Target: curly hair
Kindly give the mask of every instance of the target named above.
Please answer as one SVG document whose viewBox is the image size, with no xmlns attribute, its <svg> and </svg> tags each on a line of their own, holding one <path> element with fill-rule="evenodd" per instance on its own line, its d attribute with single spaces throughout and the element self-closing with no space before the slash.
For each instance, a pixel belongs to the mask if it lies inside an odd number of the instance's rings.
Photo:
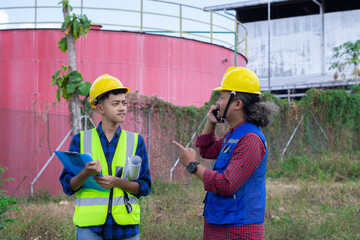
<svg viewBox="0 0 360 240">
<path fill-rule="evenodd" d="M 260 127 L 265 127 L 269 125 L 272 120 L 273 116 L 277 114 L 279 107 L 272 102 L 266 101 L 268 102 L 262 102 L 262 99 L 260 95 L 240 92 L 236 92 L 234 100 L 241 100 L 243 104 L 243 109 L 245 116 L 245 121 L 252 123 Z"/>
</svg>

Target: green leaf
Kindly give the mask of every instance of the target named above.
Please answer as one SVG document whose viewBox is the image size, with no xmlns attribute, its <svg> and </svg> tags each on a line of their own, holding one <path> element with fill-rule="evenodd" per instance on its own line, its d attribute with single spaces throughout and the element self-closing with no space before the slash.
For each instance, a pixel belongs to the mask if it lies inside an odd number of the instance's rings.
<svg viewBox="0 0 360 240">
<path fill-rule="evenodd" d="M 61 26 L 62 33 L 63 32 L 64 32 L 67 26 L 64 21 Z"/>
<path fill-rule="evenodd" d="M 66 93 L 69 94 L 74 93 L 76 89 L 78 86 L 78 84 L 76 83 L 71 83 L 71 82 L 67 84 L 66 89 Z"/>
<path fill-rule="evenodd" d="M 69 77 L 69 82 L 72 83 L 79 83 L 84 80 L 83 79 L 83 78 L 81 74 L 81 73 L 75 70 L 75 71 L 70 72 Z"/>
<path fill-rule="evenodd" d="M 64 77 L 61 77 L 57 79 L 57 84 L 60 88 L 63 87 L 64 79 Z"/>
<path fill-rule="evenodd" d="M 79 23 L 78 21 L 74 19 L 73 26 L 73 32 L 74 40 L 77 40 L 79 36 Z"/>
<path fill-rule="evenodd" d="M 80 30 L 79 28 L 80 34 L 84 39 L 85 37 L 86 31 L 82 25 L 80 25 Z"/>
<path fill-rule="evenodd" d="M 78 89 L 79 89 L 79 94 L 83 96 L 87 96 L 85 95 L 89 94 L 90 89 L 92 84 L 89 82 L 84 81 L 80 82 Z"/>
<path fill-rule="evenodd" d="M 17 220 L 13 219 L 6 219 L 4 222 L 6 223 L 15 222 Z"/>
<path fill-rule="evenodd" d="M 88 19 L 86 15 L 82 15 L 80 19 L 80 31 L 81 37 L 82 35 L 85 39 L 85 35 L 90 29 L 91 21 L 89 20 Z"/>
<path fill-rule="evenodd" d="M 62 69 L 57 69 L 55 72 L 54 76 L 57 78 L 60 74 L 61 70 Z"/>
<path fill-rule="evenodd" d="M 60 101 L 60 89 L 58 89 L 56 93 L 56 98 L 59 103 Z"/>
<path fill-rule="evenodd" d="M 52 86 L 56 86 L 55 85 L 57 82 L 57 80 L 61 70 L 59 69 L 58 68 L 55 72 L 55 73 L 52 77 L 52 81 L 51 82 Z"/>
<path fill-rule="evenodd" d="M 64 87 L 60 89 L 61 96 L 65 99 L 68 100 L 70 100 L 70 96 L 67 92 L 67 87 Z"/>
<path fill-rule="evenodd" d="M 7 178 L 3 179 L 0 180 L 4 181 L 15 180 L 13 179 L 15 178 Z"/>
<path fill-rule="evenodd" d="M 69 73 L 66 73 L 63 78 L 64 78 L 62 83 L 62 87 L 63 85 L 65 87 L 69 82 Z"/>
<path fill-rule="evenodd" d="M 81 24 L 86 28 L 90 28 L 91 23 L 91 19 L 90 21 L 85 14 L 83 15 L 82 15 L 81 19 L 83 23 Z"/>
<path fill-rule="evenodd" d="M 63 0 L 58 3 L 59 4 L 63 4 L 63 7 L 68 5 L 69 4 L 69 0 Z"/>
<path fill-rule="evenodd" d="M 70 23 L 66 28 L 64 32 L 65 35 L 68 35 L 72 29 L 72 22 L 70 22 Z"/>
<path fill-rule="evenodd" d="M 58 43 L 58 47 L 61 51 L 65 53 L 67 50 L 68 50 L 66 37 L 63 37 Z"/>
<path fill-rule="evenodd" d="M 68 27 L 69 23 L 70 23 L 71 17 L 70 15 L 66 15 L 63 23 L 61 27 L 62 32 L 65 32 Z"/>
<path fill-rule="evenodd" d="M 62 65 L 63 72 L 66 72 L 69 67 L 69 65 Z"/>
</svg>

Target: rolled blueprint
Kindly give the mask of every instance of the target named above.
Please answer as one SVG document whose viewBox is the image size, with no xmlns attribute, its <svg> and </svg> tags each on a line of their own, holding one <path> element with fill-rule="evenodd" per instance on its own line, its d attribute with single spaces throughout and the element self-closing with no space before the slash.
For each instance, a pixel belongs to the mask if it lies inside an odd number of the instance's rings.
<svg viewBox="0 0 360 240">
<path fill-rule="evenodd" d="M 141 166 L 142 160 L 140 157 L 135 155 L 128 158 L 128 166 L 130 180 L 135 180 L 139 178 Z"/>
</svg>

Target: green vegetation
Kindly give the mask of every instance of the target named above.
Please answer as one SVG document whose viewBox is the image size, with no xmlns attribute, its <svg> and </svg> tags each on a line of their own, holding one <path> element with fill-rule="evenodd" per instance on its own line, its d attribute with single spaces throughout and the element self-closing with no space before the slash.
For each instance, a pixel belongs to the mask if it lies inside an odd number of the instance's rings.
<svg viewBox="0 0 360 240">
<path fill-rule="evenodd" d="M 269 151 L 267 178 L 267 206 L 265 216 L 266 239 L 360 239 L 358 228 L 360 224 L 360 150 L 360 86 L 353 86 L 350 93 L 344 90 L 309 90 L 303 100 L 292 102 L 278 99 L 270 94 L 265 94 L 265 98 L 275 102 L 280 108 L 279 114 L 268 128 L 264 129 Z M 129 98 L 129 110 L 133 115 L 129 122 L 134 122 L 139 126 L 143 125 L 139 132 L 146 136 L 148 114 L 150 110 L 152 130 L 159 130 L 152 137 L 152 166 L 153 186 L 149 196 L 141 199 L 140 203 L 142 207 L 141 239 L 202 239 L 203 225 L 203 206 L 202 202 L 205 192 L 201 182 L 179 167 L 175 171 L 175 183 L 168 183 L 168 173 L 177 157 L 176 153 L 169 142 L 174 139 L 185 144 L 206 115 L 209 105 L 215 103 L 218 96 L 214 94 L 211 101 L 201 108 L 189 107 L 180 107 L 158 100 L 132 94 Z M 1 215 L 2 219 L 16 219 L 16 223 L 6 224 L 3 230 L 0 230 L 0 239 L 75 239 L 75 228 L 72 222 L 74 207 L 74 197 L 66 197 L 62 195 L 55 197 L 44 189 L 36 193 L 32 200 L 18 199 L 17 205 L 21 210 L 10 209 Z M 302 116 L 303 120 L 282 159 L 280 155 Z M 227 127 L 223 125 L 217 128 L 218 137 L 225 133 Z M 207 160 L 200 159 L 206 166 Z M 190 145 L 194 147 L 194 140 Z"/>
<path fill-rule="evenodd" d="M 9 217 L 7 214 L 8 211 L 14 210 L 18 210 L 15 206 L 18 202 L 11 196 L 4 194 L 8 191 L 1 189 L 2 185 L 3 187 L 3 182 L 11 180 L 13 180 L 12 178 L 8 178 L 2 179 L 3 175 L 7 168 L 6 167 L 2 167 L 0 166 L 0 235 L 2 231 L 2 230 L 8 226 L 8 224 L 16 222 L 17 221 L 13 218 Z"/>
<path fill-rule="evenodd" d="M 360 40 L 356 40 L 358 41 L 352 42 L 349 41 L 339 46 L 332 49 L 333 51 L 333 62 L 331 66 L 330 65 L 329 70 L 334 69 L 336 70 L 334 77 L 336 81 L 338 77 L 339 72 L 342 76 L 342 80 L 346 80 L 346 76 L 344 72 L 348 66 L 352 68 L 352 74 L 354 77 L 356 83 L 358 84 L 358 78 L 360 75 L 360 71 L 359 67 L 360 61 Z"/>
<path fill-rule="evenodd" d="M 360 239 L 358 228 L 360 224 L 359 210 L 360 186 L 359 181 L 350 181 L 350 176 L 342 181 L 325 181 L 320 182 L 313 179 L 290 180 L 282 178 L 276 179 L 267 178 L 267 206 L 265 216 L 266 239 Z M 202 201 L 205 194 L 202 184 L 199 180 L 188 175 L 188 183 L 167 183 L 159 181 L 154 182 L 151 194 L 140 202 L 142 208 L 141 233 L 141 239 L 147 240 L 158 239 L 202 239 L 203 225 L 203 219 L 202 215 L 203 207 Z M 16 224 L 8 225 L 1 234 L 0 239 L 75 239 L 75 228 L 72 222 L 72 217 L 75 202 L 73 197 L 67 197 L 62 200 L 55 198 L 49 201 L 46 196 L 43 202 L 39 201 L 40 195 L 37 201 L 26 202 L 26 198 L 18 204 L 22 211 L 9 211 L 5 216 L 17 219 Z"/>
<path fill-rule="evenodd" d="M 360 152 L 351 154 L 336 154 L 326 153 L 316 158 L 293 156 L 284 159 L 282 163 L 276 168 L 268 168 L 266 185 L 267 189 L 267 204 L 265 216 L 266 239 L 359 239 L 360 211 L 360 186 L 359 181 L 360 175 Z M 203 225 L 203 219 L 202 215 L 203 207 L 202 201 L 205 194 L 201 181 L 188 174 L 185 181 L 174 183 L 165 182 L 157 180 L 153 182 L 152 190 L 149 196 L 141 199 L 140 203 L 142 211 L 141 230 L 141 239 L 147 240 L 156 239 L 202 239 Z M 0 233 L 0 239 L 75 239 L 76 229 L 72 222 L 75 200 L 74 196 L 68 197 L 63 195 L 53 196 L 46 190 L 40 190 L 30 199 L 18 199 L 17 205 L 22 211 L 11 209 L 4 214 L 5 219 L 16 219 L 16 223 L 8 224 Z"/>
<path fill-rule="evenodd" d="M 360 192 L 359 182 L 345 182 L 337 183 L 333 182 L 319 183 L 308 181 L 300 181 L 292 182 L 267 180 L 267 197 L 266 220 L 265 224 L 266 232 L 266 239 L 359 239 L 360 235 L 358 228 L 360 221 L 359 214 L 360 206 L 358 201 Z"/>
<path fill-rule="evenodd" d="M 64 21 L 61 27 L 61 29 L 65 36 L 58 42 L 58 47 L 63 53 L 68 52 L 68 57 L 69 65 L 66 66 L 62 65 L 60 69 L 57 69 L 52 77 L 51 83 L 53 87 L 57 86 L 56 98 L 59 102 L 63 98 L 69 103 L 70 119 L 71 120 L 73 133 L 79 133 L 81 126 L 81 115 L 86 113 L 91 115 L 90 106 L 86 96 L 90 93 L 91 83 L 84 81 L 81 73 L 77 71 L 76 62 L 76 53 L 75 42 L 81 35 L 84 39 L 86 34 L 90 29 L 91 22 L 86 15 L 69 14 L 73 9 L 69 4 L 69 0 L 63 0 L 58 4 L 61 4 L 64 16 Z M 85 96 L 85 99 L 80 100 L 79 95 Z M 82 103 L 82 109 L 80 106 Z"/>
<path fill-rule="evenodd" d="M 310 157 L 321 154 L 324 152 L 341 153 L 347 152 L 352 153 L 359 151 L 360 139 L 360 96 L 358 86 L 351 87 L 351 92 L 347 92 L 346 89 L 334 90 L 325 90 L 311 89 L 307 92 L 307 96 L 298 101 L 290 102 L 286 100 L 276 99 L 272 94 L 266 94 L 265 98 L 276 103 L 280 107 L 280 111 L 270 126 L 264 129 L 264 133 L 266 137 L 270 154 L 271 164 L 277 164 L 286 145 L 303 115 L 303 120 L 300 125 L 283 157 L 298 156 L 306 156 Z"/>
<path fill-rule="evenodd" d="M 281 169 L 282 159 L 291 158 L 295 156 L 302 158 L 316 159 L 324 155 L 339 154 L 354 154 L 360 150 L 360 86 L 353 86 L 348 89 L 328 90 L 310 89 L 301 100 L 289 102 L 285 99 L 278 99 L 272 94 L 264 93 L 265 100 L 274 102 L 280 109 L 279 113 L 268 127 L 263 129 L 266 138 L 269 151 L 268 169 Z M 125 128 L 139 132 L 142 136 L 147 137 L 148 123 L 148 115 L 150 111 L 151 140 L 151 157 L 156 160 L 151 163 L 156 172 L 156 179 L 168 180 L 169 172 L 177 158 L 177 152 L 170 143 L 174 140 L 185 145 L 190 141 L 192 136 L 206 115 L 210 105 L 215 104 L 219 96 L 219 92 L 214 92 L 209 102 L 199 109 L 192 106 L 184 107 L 178 106 L 150 97 L 146 97 L 135 94 L 128 94 L 128 109 L 131 115 L 124 124 Z M 186 175 L 186 171 L 178 167 L 174 173 L 174 179 L 181 182 Z M 216 133 L 218 137 L 222 137 L 230 127 L 226 123 L 217 127 Z M 285 152 L 285 148 L 298 123 L 299 126 Z M 195 144 L 196 138 L 190 142 L 190 147 L 196 148 Z M 199 134 L 202 130 L 204 124 L 199 127 Z"/>
<path fill-rule="evenodd" d="M 349 181 L 358 181 L 360 178 L 360 153 L 332 153 L 328 152 L 321 155 L 311 157 L 305 156 L 291 156 L 285 159 L 276 165 L 271 165 L 267 172 L 267 178 L 285 178 L 290 180 L 294 180 L 298 179 L 303 180 L 310 179 L 316 181 L 330 181 L 337 182 L 346 180 Z"/>
<path fill-rule="evenodd" d="M 57 101 L 60 101 L 60 96 L 69 101 L 71 94 L 77 91 L 80 95 L 85 96 L 88 94 L 92 83 L 84 81 L 81 73 L 76 70 L 71 70 L 71 67 L 69 65 L 65 66 L 63 64 L 61 69 L 57 69 L 52 77 L 52 86 L 57 85 L 58 89 L 56 95 Z M 67 35 L 71 34 L 75 42 L 81 35 L 84 39 L 86 34 L 90 30 L 90 26 L 91 22 L 85 15 L 68 14 L 70 15 L 65 15 L 63 23 L 61 29 L 65 36 L 58 43 L 58 47 L 62 52 L 66 53 L 68 50 L 68 46 Z M 69 4 L 69 0 L 64 0 L 60 2 L 64 8 L 68 8 L 72 12 L 72 8 Z"/>
</svg>

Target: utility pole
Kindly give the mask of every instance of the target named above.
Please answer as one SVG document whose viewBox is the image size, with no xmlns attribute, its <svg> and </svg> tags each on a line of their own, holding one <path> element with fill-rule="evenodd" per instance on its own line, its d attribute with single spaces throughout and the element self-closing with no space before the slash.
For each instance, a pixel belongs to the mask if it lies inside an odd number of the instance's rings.
<svg viewBox="0 0 360 240">
<path fill-rule="evenodd" d="M 268 0 L 268 91 L 271 92 L 271 85 L 270 80 L 271 76 L 270 61 L 270 42 L 271 24 L 270 26 L 271 20 L 270 22 L 271 16 L 271 9 L 270 0 Z"/>
</svg>

